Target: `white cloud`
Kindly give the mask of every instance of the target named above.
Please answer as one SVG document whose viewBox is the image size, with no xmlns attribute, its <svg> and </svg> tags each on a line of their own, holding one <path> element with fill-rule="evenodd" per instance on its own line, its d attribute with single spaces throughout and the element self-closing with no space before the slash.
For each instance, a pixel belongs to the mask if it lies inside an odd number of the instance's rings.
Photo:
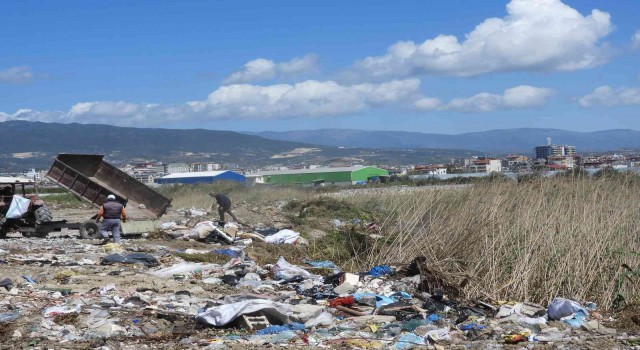
<svg viewBox="0 0 640 350">
<path fill-rule="evenodd" d="M 46 122 L 65 122 L 64 117 L 66 114 L 66 112 L 54 111 L 46 111 L 42 112 L 29 109 L 20 109 L 12 114 L 0 112 L 0 122 L 11 120 L 37 121 Z"/>
<path fill-rule="evenodd" d="M 288 77 L 308 73 L 313 73 L 318 71 L 318 56 L 309 53 L 308 55 L 290 60 L 291 61 L 278 63 L 271 60 L 260 58 L 247 62 L 241 69 L 233 73 L 228 77 L 223 80 L 223 84 L 227 85 L 234 84 L 247 83 L 257 81 L 268 80 L 276 78 Z"/>
<path fill-rule="evenodd" d="M 635 49 L 640 49 L 640 30 L 637 30 L 633 36 L 632 37 L 632 48 Z"/>
<path fill-rule="evenodd" d="M 333 81 L 318 81 L 310 80 L 294 84 L 284 84 L 265 86 L 242 84 L 221 87 L 209 95 L 206 101 L 198 101 L 187 103 L 196 111 L 202 111 L 215 118 L 241 118 L 256 119 L 302 117 L 314 117 L 345 114 L 357 112 L 374 107 L 397 103 L 411 99 L 418 95 L 420 83 L 418 79 L 408 79 L 376 84 L 341 85 Z"/>
<path fill-rule="evenodd" d="M 621 87 L 616 89 L 605 85 L 597 88 L 591 93 L 582 97 L 578 100 L 579 104 L 583 107 L 606 106 L 629 105 L 636 105 L 640 104 L 640 88 Z"/>
<path fill-rule="evenodd" d="M 446 111 L 469 112 L 489 112 L 499 110 L 538 107 L 544 105 L 549 97 L 555 93 L 552 89 L 522 85 L 510 89 L 506 89 L 502 95 L 483 92 L 467 98 L 458 98 L 452 99 L 448 104 L 443 104 L 439 99 L 429 98 L 423 98 L 416 101 L 414 105 L 418 110 L 429 111 Z"/>
<path fill-rule="evenodd" d="M 13 120 L 25 120 L 66 123 L 71 122 L 109 124 L 127 126 L 155 126 L 182 120 L 200 121 L 222 119 L 266 119 L 335 116 L 355 113 L 369 109 L 391 105 L 406 105 L 420 96 L 420 81 L 416 79 L 409 79 L 376 84 L 368 83 L 353 85 L 342 85 L 332 81 L 318 81 L 310 80 L 294 84 L 282 84 L 267 86 L 240 84 L 220 87 L 209 95 L 206 100 L 192 101 L 176 106 L 170 106 L 155 104 L 141 104 L 122 101 L 101 101 L 76 103 L 67 112 L 41 112 L 29 110 L 21 110 L 13 114 L 0 113 L 0 121 Z"/>
<path fill-rule="evenodd" d="M 369 57 L 359 61 L 345 74 L 347 79 L 381 79 L 410 77 L 425 74 L 441 74 L 459 76 L 471 76 L 494 72 L 509 71 L 570 71 L 592 67 L 605 62 L 608 58 L 608 49 L 600 41 L 613 30 L 609 14 L 598 10 L 592 10 L 591 14 L 584 16 L 574 9 L 557 0 L 512 0 L 506 7 L 508 15 L 503 18 L 489 18 L 467 33 L 462 41 L 452 35 L 441 35 L 417 44 L 412 41 L 401 41 L 389 47 L 385 55 Z"/>
<path fill-rule="evenodd" d="M 28 82 L 34 79 L 34 75 L 31 71 L 28 66 L 17 66 L 15 67 L 11 67 L 7 69 L 0 71 L 0 83 L 23 83 Z"/>
<path fill-rule="evenodd" d="M 442 101 L 440 99 L 436 98 L 425 97 L 419 99 L 414 102 L 414 106 L 418 109 L 427 111 L 428 110 L 437 110 L 442 109 L 443 105 Z"/>
</svg>

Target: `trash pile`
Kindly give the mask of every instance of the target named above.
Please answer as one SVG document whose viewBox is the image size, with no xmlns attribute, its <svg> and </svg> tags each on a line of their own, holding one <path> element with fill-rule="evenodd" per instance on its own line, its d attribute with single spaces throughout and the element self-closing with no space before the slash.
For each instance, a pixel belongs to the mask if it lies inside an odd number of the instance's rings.
<svg viewBox="0 0 640 350">
<path fill-rule="evenodd" d="M 270 344 L 368 349 L 405 349 L 429 347 L 439 349 L 452 346 L 500 347 L 504 344 L 524 344 L 530 347 L 550 343 L 608 342 L 633 345 L 638 339 L 606 326 L 613 320 L 597 310 L 597 305 L 557 297 L 545 307 L 531 303 L 490 300 L 469 300 L 446 278 L 430 270 L 425 259 L 416 259 L 411 265 L 399 269 L 388 265 L 373 266 L 368 270 L 355 273 L 341 271 L 340 267 L 330 261 L 305 260 L 294 265 L 284 257 L 274 257 L 272 264 L 259 265 L 245 250 L 258 235 L 266 242 L 285 244 L 297 242 L 300 234 L 290 230 L 278 230 L 267 235 L 243 232 L 238 225 L 205 222 L 188 229 L 172 223 L 163 227 L 177 237 L 207 241 L 212 235 L 217 239 L 214 244 L 198 243 L 200 249 L 177 250 L 169 245 L 173 241 L 131 240 L 119 247 L 94 245 L 87 241 L 64 239 L 21 239 L 0 241 L 0 335 L 5 339 L 37 345 L 82 344 L 112 339 L 121 347 L 129 346 L 138 348 L 144 344 L 170 348 L 196 346 L 215 349 L 236 346 L 259 348 Z M 187 262 L 173 255 L 177 252 L 220 255 L 226 263 Z"/>
<path fill-rule="evenodd" d="M 251 244 L 253 239 L 268 243 L 279 244 L 308 244 L 308 241 L 301 236 L 299 232 L 294 231 L 290 229 L 277 229 L 260 225 L 245 232 L 240 225 L 232 223 L 227 223 L 215 221 L 201 221 L 192 226 L 177 223 L 173 221 L 161 224 L 161 228 L 167 236 L 174 239 L 189 240 L 193 240 L 210 243 L 219 243 L 239 245 L 247 245 Z"/>
</svg>

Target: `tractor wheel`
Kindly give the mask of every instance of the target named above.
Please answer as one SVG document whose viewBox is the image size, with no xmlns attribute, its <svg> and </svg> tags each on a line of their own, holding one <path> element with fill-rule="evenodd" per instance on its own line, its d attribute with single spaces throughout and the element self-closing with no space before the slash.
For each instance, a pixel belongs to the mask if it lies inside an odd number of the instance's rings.
<svg viewBox="0 0 640 350">
<path fill-rule="evenodd" d="M 0 214 L 0 239 L 5 238 L 6 238 L 6 233 L 7 235 L 6 229 L 4 225 L 6 220 L 5 216 L 2 214 Z"/>
<path fill-rule="evenodd" d="M 82 223 L 79 229 L 80 236 L 84 239 L 96 239 L 101 237 L 100 232 L 99 226 L 96 222 L 92 220 L 89 220 Z"/>
<path fill-rule="evenodd" d="M 35 217 L 35 220 L 37 224 L 45 223 L 53 221 L 53 219 L 52 215 L 50 211 L 46 205 L 42 205 L 42 206 L 36 209 L 34 213 Z"/>
</svg>

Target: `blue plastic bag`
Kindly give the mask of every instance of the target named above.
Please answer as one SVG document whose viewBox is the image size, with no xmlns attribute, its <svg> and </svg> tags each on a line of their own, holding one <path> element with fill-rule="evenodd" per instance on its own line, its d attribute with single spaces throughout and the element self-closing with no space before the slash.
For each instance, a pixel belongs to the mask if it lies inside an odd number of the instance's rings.
<svg viewBox="0 0 640 350">
<path fill-rule="evenodd" d="M 385 275 L 390 275 L 394 273 L 394 270 L 388 265 L 381 265 L 374 267 L 366 274 L 375 277 L 379 277 Z"/>
</svg>

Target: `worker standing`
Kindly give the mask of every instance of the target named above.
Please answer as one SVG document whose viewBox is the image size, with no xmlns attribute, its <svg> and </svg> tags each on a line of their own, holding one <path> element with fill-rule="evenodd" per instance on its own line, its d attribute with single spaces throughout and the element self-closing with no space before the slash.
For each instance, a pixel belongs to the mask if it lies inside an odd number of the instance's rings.
<svg viewBox="0 0 640 350">
<path fill-rule="evenodd" d="M 225 213 L 227 213 L 237 222 L 239 221 L 235 216 L 230 210 L 231 206 L 231 201 L 228 197 L 223 194 L 212 192 L 208 194 L 216 200 L 212 203 L 209 208 L 209 211 L 211 211 L 217 202 L 218 208 L 218 212 L 220 217 L 220 221 L 225 222 Z"/>
<path fill-rule="evenodd" d="M 112 194 L 107 196 L 107 200 L 100 208 L 96 216 L 96 217 L 99 222 L 102 217 L 103 220 L 101 228 L 101 234 L 103 238 L 102 245 L 108 243 L 110 239 L 108 233 L 109 231 L 112 232 L 115 244 L 120 244 L 121 239 L 120 234 L 121 220 L 126 223 L 126 212 L 124 206 L 120 203 L 116 201 L 116 197 Z"/>
</svg>

